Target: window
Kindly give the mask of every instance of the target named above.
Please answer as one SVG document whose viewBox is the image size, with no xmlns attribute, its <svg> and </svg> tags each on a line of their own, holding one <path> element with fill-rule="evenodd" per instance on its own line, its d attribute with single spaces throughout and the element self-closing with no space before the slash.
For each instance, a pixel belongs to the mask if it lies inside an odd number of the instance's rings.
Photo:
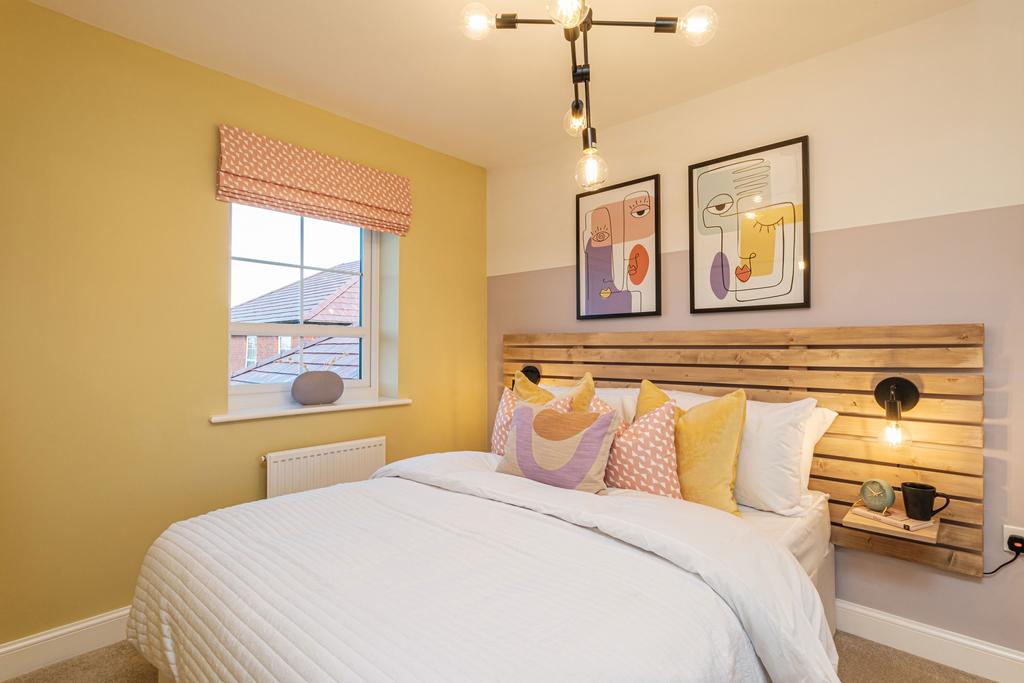
<svg viewBox="0 0 1024 683">
<path fill-rule="evenodd" d="M 345 397 L 360 400 L 376 398 L 376 283 L 377 233 L 352 226 L 241 205 L 231 204 L 230 346 L 229 381 L 231 402 L 236 408 L 260 407 L 287 402 L 291 381 L 305 370 L 328 370 L 345 379 Z"/>
<path fill-rule="evenodd" d="M 251 335 L 245 337 L 246 341 L 245 367 L 251 367 L 255 365 L 257 361 L 257 337 Z"/>
</svg>

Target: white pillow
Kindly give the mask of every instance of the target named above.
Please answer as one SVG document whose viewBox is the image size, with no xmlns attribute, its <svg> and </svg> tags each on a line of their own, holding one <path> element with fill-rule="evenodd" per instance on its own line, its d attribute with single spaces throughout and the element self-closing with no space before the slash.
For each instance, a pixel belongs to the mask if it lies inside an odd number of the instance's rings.
<svg viewBox="0 0 1024 683">
<path fill-rule="evenodd" d="M 748 400 L 746 418 L 738 463 L 735 493 L 737 504 L 789 516 L 799 514 L 803 511 L 801 500 L 805 487 L 801 479 L 805 439 L 808 424 L 816 407 L 816 399 L 809 398 L 789 403 L 770 403 Z M 688 392 L 666 391 L 683 410 L 717 398 Z"/>
<path fill-rule="evenodd" d="M 816 407 L 813 412 L 807 424 L 802 452 L 801 471 L 802 488 L 807 489 L 816 445 L 828 430 L 838 415 L 836 411 L 821 407 Z"/>
</svg>

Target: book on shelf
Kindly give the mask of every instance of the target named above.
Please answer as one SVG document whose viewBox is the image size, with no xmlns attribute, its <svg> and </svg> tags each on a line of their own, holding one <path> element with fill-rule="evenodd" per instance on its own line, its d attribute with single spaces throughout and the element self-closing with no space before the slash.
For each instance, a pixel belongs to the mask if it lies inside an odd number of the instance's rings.
<svg viewBox="0 0 1024 683">
<path fill-rule="evenodd" d="M 908 517 L 904 511 L 897 508 L 889 508 L 883 512 L 875 511 L 862 505 L 854 505 L 851 512 L 857 515 L 908 531 L 916 531 L 933 526 L 934 522 L 930 520 L 917 520 Z"/>
</svg>

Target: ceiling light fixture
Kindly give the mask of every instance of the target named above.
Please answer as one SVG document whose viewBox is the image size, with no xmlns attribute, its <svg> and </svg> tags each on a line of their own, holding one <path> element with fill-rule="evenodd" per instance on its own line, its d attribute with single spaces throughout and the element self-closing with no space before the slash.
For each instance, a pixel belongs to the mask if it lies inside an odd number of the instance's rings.
<svg viewBox="0 0 1024 683">
<path fill-rule="evenodd" d="M 573 98 L 563 121 L 563 129 L 572 137 L 580 136 L 584 152 L 576 167 L 576 179 L 581 188 L 589 190 L 601 186 L 608 177 L 608 165 L 597 152 L 597 135 L 591 119 L 590 89 L 591 71 L 589 56 L 588 34 L 594 26 L 611 26 L 653 28 L 655 33 L 683 33 L 690 44 L 698 46 L 708 43 L 717 31 L 718 19 L 714 10 L 706 5 L 695 6 L 683 17 L 658 17 L 653 21 L 600 21 L 594 19 L 589 0 L 549 0 L 547 4 L 549 19 L 521 19 L 514 13 L 492 14 L 485 5 L 476 1 L 463 8 L 463 33 L 475 41 L 486 37 L 492 29 L 515 29 L 524 24 L 558 25 L 562 28 L 565 39 L 570 42 L 572 71 Z M 582 64 L 577 53 L 577 42 L 582 43 Z"/>
</svg>

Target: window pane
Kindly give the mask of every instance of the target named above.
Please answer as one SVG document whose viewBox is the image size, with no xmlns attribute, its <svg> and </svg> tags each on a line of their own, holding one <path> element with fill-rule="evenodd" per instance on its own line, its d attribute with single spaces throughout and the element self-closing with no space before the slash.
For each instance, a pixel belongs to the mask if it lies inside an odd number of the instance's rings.
<svg viewBox="0 0 1024 683">
<path fill-rule="evenodd" d="M 300 217 L 284 213 L 236 204 L 232 204 L 231 213 L 231 252 L 233 257 L 241 257 L 299 265 L 300 251 Z"/>
<path fill-rule="evenodd" d="M 304 309 L 305 321 L 312 324 L 353 325 L 360 325 L 361 289 L 361 277 L 357 275 L 349 275 L 331 271 L 316 271 L 306 270 L 306 277 L 304 281 Z"/>
<path fill-rule="evenodd" d="M 283 382 L 291 381 L 294 374 L 282 375 L 274 372 L 274 365 L 290 352 L 279 350 L 280 338 L 276 336 L 238 335 L 229 335 L 229 378 L 232 384 L 253 384 Z"/>
<path fill-rule="evenodd" d="M 231 264 L 231 321 L 236 322 L 271 323 L 297 323 L 299 319 L 299 284 L 301 269 L 290 267 L 265 265 L 233 260 Z"/>
<path fill-rule="evenodd" d="M 287 384 L 304 371 L 323 370 L 334 372 L 344 379 L 354 380 L 362 378 L 362 340 L 354 337 L 319 337 L 291 338 L 295 347 L 288 350 L 277 350 L 282 337 L 270 336 L 247 337 L 233 334 L 230 339 L 231 346 L 230 381 L 231 385 Z M 246 365 L 246 347 L 249 339 L 254 339 L 257 352 L 257 362 L 250 367 Z"/>
<path fill-rule="evenodd" d="M 258 353 L 257 336 L 246 336 L 246 343 L 245 356 L 244 363 L 245 367 L 250 367 L 256 364 L 258 357 Z"/>
<path fill-rule="evenodd" d="M 307 217 L 304 221 L 304 265 L 319 268 L 336 268 L 356 272 L 360 272 L 362 233 L 361 228 Z"/>
<path fill-rule="evenodd" d="M 307 370 L 328 370 L 336 373 L 344 379 L 362 379 L 362 340 L 357 337 L 335 337 L 303 337 L 303 362 Z"/>
<path fill-rule="evenodd" d="M 319 271 L 307 271 L 306 303 L 305 307 L 306 322 L 316 324 L 334 324 L 361 325 L 361 278 L 357 275 Z M 359 273 L 362 269 L 361 258 L 362 230 L 353 226 L 307 218 L 304 222 L 305 265 L 326 268 L 332 268 L 349 273 Z"/>
</svg>

